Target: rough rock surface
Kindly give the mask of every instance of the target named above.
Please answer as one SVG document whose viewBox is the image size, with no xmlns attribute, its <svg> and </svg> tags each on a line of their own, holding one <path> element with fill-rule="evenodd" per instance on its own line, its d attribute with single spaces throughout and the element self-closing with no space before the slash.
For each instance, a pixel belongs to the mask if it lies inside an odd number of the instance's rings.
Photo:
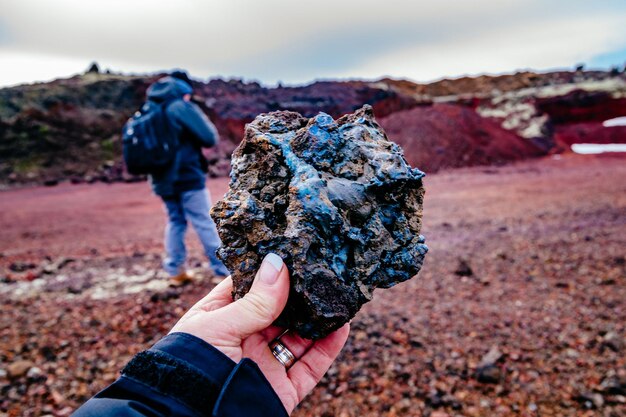
<svg viewBox="0 0 626 417">
<path fill-rule="evenodd" d="M 233 155 L 230 191 L 215 206 L 212 213 L 223 241 L 219 254 L 232 272 L 235 298 L 240 298 L 248 291 L 263 258 L 269 252 L 277 253 L 284 259 L 291 275 L 291 291 L 289 301 L 277 324 L 292 329 L 305 338 L 318 339 L 340 327 L 354 316 L 363 304 L 371 299 L 374 288 L 388 288 L 412 277 L 420 270 L 427 248 L 421 235 L 423 194 L 422 172 L 408 165 L 399 146 L 388 140 L 373 116 L 372 108 L 367 105 L 354 113 L 335 120 L 324 112 L 309 120 L 294 112 L 282 111 L 261 115 L 247 127 L 244 139 Z"/>
</svg>

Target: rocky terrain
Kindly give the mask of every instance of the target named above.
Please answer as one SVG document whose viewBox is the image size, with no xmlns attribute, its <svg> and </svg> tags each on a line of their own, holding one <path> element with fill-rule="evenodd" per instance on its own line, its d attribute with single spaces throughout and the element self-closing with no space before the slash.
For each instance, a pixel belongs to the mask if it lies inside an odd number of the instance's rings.
<svg viewBox="0 0 626 417">
<path fill-rule="evenodd" d="M 461 168 L 428 175 L 424 180 L 426 191 L 423 232 L 428 238 L 430 250 L 419 277 L 378 293 L 354 318 L 349 342 L 325 378 L 293 414 L 298 417 L 487 416 L 626 416 L 626 262 L 623 255 L 626 244 L 626 157 L 622 154 L 587 156 L 568 154 L 533 159 L 499 167 Z M 62 184 L 55 188 L 39 187 L 2 191 L 0 208 L 0 416 L 64 416 L 115 378 L 120 368 L 133 355 L 164 335 L 179 316 L 218 281 L 204 270 L 200 248 L 192 238 L 191 265 L 197 272 L 197 282 L 182 288 L 169 288 L 158 271 L 164 217 L 158 200 L 151 196 L 146 184 L 78 185 Z M 208 181 L 214 200 L 226 192 L 226 178 Z"/>
<path fill-rule="evenodd" d="M 391 134 L 391 138 L 412 151 L 406 154 L 412 163 L 429 172 L 445 168 L 506 162 L 569 150 L 571 143 L 623 143 L 626 139 L 626 126 L 607 127 L 602 124 L 607 118 L 626 115 L 626 75 L 616 69 L 610 72 L 577 70 L 546 73 L 523 72 L 509 75 L 469 77 L 419 84 L 404 80 L 354 81 L 324 81 L 296 87 L 266 87 L 254 82 L 216 79 L 195 82 L 195 100 L 215 122 L 223 140 L 218 147 L 208 153 L 211 176 L 223 176 L 228 174 L 230 155 L 243 136 L 244 126 L 261 113 L 277 110 L 293 110 L 309 118 L 322 111 L 336 118 L 367 104 L 371 105 L 378 120 Z M 142 179 L 128 176 L 124 171 L 121 159 L 120 129 L 124 122 L 142 103 L 146 89 L 158 76 L 126 76 L 99 72 L 94 68 L 85 74 L 51 82 L 0 89 L 0 187 L 8 187 L 29 184 L 56 184 L 61 181 L 82 182 L 130 182 Z"/>
</svg>

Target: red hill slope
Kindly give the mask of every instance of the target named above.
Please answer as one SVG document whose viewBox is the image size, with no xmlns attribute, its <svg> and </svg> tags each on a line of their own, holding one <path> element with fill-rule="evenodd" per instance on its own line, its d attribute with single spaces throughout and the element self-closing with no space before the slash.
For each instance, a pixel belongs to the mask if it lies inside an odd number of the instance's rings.
<svg viewBox="0 0 626 417">
<path fill-rule="evenodd" d="M 402 146 L 409 163 L 427 171 L 435 171 L 442 168 L 466 166 L 500 164 L 507 162 L 541 155 L 543 152 L 529 141 L 521 138 L 514 133 L 504 129 L 496 122 L 479 116 L 472 108 L 454 104 L 435 104 L 428 106 L 422 106 L 392 114 L 379 120 L 389 138 Z"/>
</svg>

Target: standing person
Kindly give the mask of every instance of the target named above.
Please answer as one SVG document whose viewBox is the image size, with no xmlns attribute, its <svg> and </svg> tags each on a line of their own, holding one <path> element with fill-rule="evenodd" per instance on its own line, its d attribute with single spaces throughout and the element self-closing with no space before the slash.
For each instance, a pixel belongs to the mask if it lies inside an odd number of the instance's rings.
<svg viewBox="0 0 626 417">
<path fill-rule="evenodd" d="M 200 149 L 215 146 L 219 139 L 216 128 L 198 106 L 190 101 L 193 90 L 192 83 L 185 71 L 174 71 L 168 76 L 161 78 L 148 88 L 146 106 L 163 106 L 168 120 L 178 136 L 179 144 L 178 151 L 171 166 L 162 172 L 150 175 L 150 180 L 154 193 L 161 197 L 164 203 L 168 218 L 165 234 L 165 245 L 166 257 L 163 262 L 164 269 L 170 276 L 170 280 L 173 285 L 181 285 L 193 280 L 185 268 L 186 249 L 184 239 L 188 223 L 193 226 L 202 244 L 205 253 L 215 274 L 219 276 L 227 276 L 229 272 L 222 262 L 216 257 L 216 250 L 221 244 L 215 224 L 209 215 L 210 203 L 210 196 L 206 187 L 207 162 Z"/>
</svg>

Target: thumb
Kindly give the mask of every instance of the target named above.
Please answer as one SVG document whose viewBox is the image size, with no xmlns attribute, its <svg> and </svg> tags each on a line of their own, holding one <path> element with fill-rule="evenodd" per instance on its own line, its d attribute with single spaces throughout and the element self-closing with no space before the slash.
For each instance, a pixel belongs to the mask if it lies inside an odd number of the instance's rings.
<svg viewBox="0 0 626 417">
<path fill-rule="evenodd" d="M 215 319 L 223 320 L 230 330 L 232 336 L 243 339 L 268 327 L 280 315 L 286 304 L 289 293 L 289 276 L 287 268 L 280 257 L 273 253 L 266 255 L 256 276 L 249 292 L 242 298 L 215 312 L 220 316 Z"/>
</svg>

